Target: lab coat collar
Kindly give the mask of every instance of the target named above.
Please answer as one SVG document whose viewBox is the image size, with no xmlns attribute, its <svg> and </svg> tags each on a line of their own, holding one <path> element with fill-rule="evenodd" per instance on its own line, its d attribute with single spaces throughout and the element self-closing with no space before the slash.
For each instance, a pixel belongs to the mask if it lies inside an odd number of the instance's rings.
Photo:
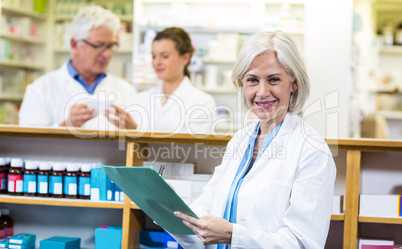
<svg viewBox="0 0 402 249">
<path fill-rule="evenodd" d="M 190 88 L 192 86 L 191 83 L 190 79 L 186 76 L 185 76 L 179 85 L 172 94 L 176 96 L 181 96 L 187 92 Z M 163 82 L 160 82 L 158 85 L 157 89 L 157 93 L 164 93 L 163 90 Z"/>
</svg>

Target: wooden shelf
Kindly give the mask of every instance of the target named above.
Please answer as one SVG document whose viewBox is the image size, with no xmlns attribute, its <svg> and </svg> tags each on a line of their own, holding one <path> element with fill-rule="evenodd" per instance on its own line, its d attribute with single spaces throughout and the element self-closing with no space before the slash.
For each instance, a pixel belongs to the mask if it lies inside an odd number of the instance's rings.
<svg viewBox="0 0 402 249">
<path fill-rule="evenodd" d="M 46 15 L 31 10 L 27 10 L 20 8 L 12 7 L 3 5 L 1 8 L 2 14 L 9 16 L 28 17 L 38 20 L 42 21 L 46 20 Z"/>
<path fill-rule="evenodd" d="M 380 52 L 381 55 L 402 55 L 402 45 L 400 46 L 388 46 L 387 48 L 387 46 L 382 50 Z"/>
<path fill-rule="evenodd" d="M 26 63 L 25 62 L 7 61 L 0 61 L 0 66 L 15 68 L 21 68 L 35 70 L 45 70 L 44 66 L 40 66 Z"/>
<path fill-rule="evenodd" d="M 146 4 L 151 3 L 178 3 L 197 4 L 220 4 L 224 3 L 231 4 L 250 4 L 250 0 L 142 0 L 142 3 Z M 283 4 L 300 5 L 304 5 L 305 1 L 301 0 L 299 1 L 295 0 L 271 1 L 266 0 L 262 3 L 269 4 Z"/>
<path fill-rule="evenodd" d="M 378 111 L 374 113 L 377 115 L 382 116 L 386 119 L 398 120 L 402 120 L 402 111 Z"/>
<path fill-rule="evenodd" d="M 56 15 L 54 18 L 55 21 L 58 22 L 67 21 L 71 21 L 74 17 L 74 15 Z M 131 15 L 126 15 L 120 16 L 119 14 L 120 21 L 128 22 L 132 22 L 133 20 L 133 16 Z"/>
<path fill-rule="evenodd" d="M 358 220 L 359 222 L 368 223 L 375 223 L 392 224 L 402 224 L 402 218 L 393 218 L 375 217 L 371 217 L 359 216 Z"/>
<path fill-rule="evenodd" d="M 201 87 L 197 87 L 201 90 L 208 93 L 215 94 L 222 94 L 235 95 L 239 92 L 235 89 L 231 89 L 217 88 L 211 88 Z"/>
<path fill-rule="evenodd" d="M 233 65 L 235 64 L 235 60 L 215 60 L 205 59 L 204 58 L 203 63 L 208 64 L 226 64 Z"/>
<path fill-rule="evenodd" d="M 22 101 L 23 97 L 23 95 L 0 95 L 0 101 Z"/>
<path fill-rule="evenodd" d="M 55 48 L 54 51 L 55 53 L 64 54 L 68 54 L 70 53 L 70 49 L 68 48 Z M 123 54 L 121 55 L 126 54 L 132 54 L 132 49 L 119 49 L 115 51 L 112 53 L 117 54 Z"/>
<path fill-rule="evenodd" d="M 45 41 L 41 39 L 33 37 L 26 37 L 10 34 L 0 34 L 0 38 L 2 38 L 18 42 L 22 43 L 26 43 L 40 45 L 44 45 L 45 43 Z"/>
<path fill-rule="evenodd" d="M 336 221 L 344 221 L 345 217 L 345 215 L 343 214 L 336 215 L 334 214 L 332 215 L 331 216 L 331 220 Z"/>
<path fill-rule="evenodd" d="M 78 199 L 66 199 L 46 197 L 36 197 L 14 196 L 8 195 L 2 194 L 4 195 L 0 195 L 0 202 L 3 203 L 21 204 L 40 205 L 53 206 L 76 207 L 102 208 L 117 209 L 123 209 L 124 203 L 120 202 L 102 201 L 94 201 Z"/>
<path fill-rule="evenodd" d="M 244 29 L 234 28 L 219 28 L 189 27 L 182 27 L 189 33 L 209 34 L 224 33 L 246 34 L 250 35 L 258 32 L 263 30 L 264 31 L 273 31 L 278 30 L 278 29 L 283 31 L 290 35 L 304 35 L 304 29 L 293 29 L 277 27 L 275 28 L 264 28 L 260 29 L 252 28 L 247 29 L 243 28 Z M 148 26 L 139 26 L 140 31 L 154 30 L 158 32 L 162 30 L 166 27 Z"/>
</svg>

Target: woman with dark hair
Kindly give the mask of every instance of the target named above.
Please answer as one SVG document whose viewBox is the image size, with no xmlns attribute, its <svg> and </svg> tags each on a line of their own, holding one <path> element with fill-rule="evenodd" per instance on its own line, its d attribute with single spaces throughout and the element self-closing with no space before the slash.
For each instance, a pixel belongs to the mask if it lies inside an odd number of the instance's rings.
<svg viewBox="0 0 402 249">
<path fill-rule="evenodd" d="M 171 27 L 159 32 L 158 32 L 152 43 L 152 65 L 157 77 L 161 80 L 161 84 L 138 94 L 135 98 L 134 110 L 128 110 L 136 123 L 133 127 L 138 126 L 139 131 L 148 132 L 189 133 L 208 134 L 212 132 L 211 128 L 215 116 L 214 112 L 215 102 L 212 96 L 194 87 L 190 80 L 190 74 L 188 68 L 194 48 L 192 47 L 191 40 L 187 32 L 180 28 L 176 27 Z M 126 124 L 126 128 L 132 127 Z"/>
</svg>

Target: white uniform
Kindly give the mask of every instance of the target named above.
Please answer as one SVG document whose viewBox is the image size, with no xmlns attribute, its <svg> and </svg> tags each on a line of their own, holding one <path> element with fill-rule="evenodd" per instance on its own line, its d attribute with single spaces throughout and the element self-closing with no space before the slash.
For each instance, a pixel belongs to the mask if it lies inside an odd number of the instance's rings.
<svg viewBox="0 0 402 249">
<path fill-rule="evenodd" d="M 68 116 L 70 106 L 74 104 L 94 102 L 100 103 L 98 116 L 84 123 L 81 128 L 92 129 L 115 129 L 115 126 L 110 123 L 102 113 L 106 106 L 106 101 L 110 101 L 117 106 L 125 106 L 131 102 L 136 95 L 136 89 L 124 80 L 107 73 L 106 77 L 100 81 L 93 95 L 90 95 L 81 84 L 71 77 L 67 68 L 67 62 L 63 66 L 56 70 L 42 76 L 29 85 L 26 90 L 19 114 L 19 126 L 59 127 L 60 123 L 66 120 Z"/>
<path fill-rule="evenodd" d="M 231 248 L 293 249 L 297 248 L 318 249 L 324 248 L 328 232 L 331 215 L 334 184 L 336 173 L 336 168 L 330 151 L 324 140 L 311 127 L 304 123 L 300 117 L 288 113 L 279 132 L 259 160 L 258 159 L 245 177 L 238 194 L 238 201 L 237 224 L 233 224 Z M 244 129 L 236 133 L 229 143 L 222 164 L 216 168 L 213 177 L 204 189 L 202 195 L 190 206 L 199 217 L 209 214 L 219 217 L 223 217 L 230 187 L 249 142 L 249 135 L 253 133 L 256 125 L 252 125 L 248 132 Z M 190 236 L 174 236 L 184 248 L 216 248 L 216 245 L 205 247 L 195 234 Z"/>
<path fill-rule="evenodd" d="M 135 100 L 130 113 L 134 120 L 138 125 L 140 131 L 145 132 L 187 133 L 209 134 L 214 130 L 211 130 L 212 124 L 215 119 L 215 113 L 214 108 L 216 105 L 212 96 L 200 90 L 193 86 L 188 77 L 185 77 L 178 87 L 163 106 L 163 102 L 165 95 L 162 89 L 162 84 L 145 91 L 138 94 Z"/>
</svg>

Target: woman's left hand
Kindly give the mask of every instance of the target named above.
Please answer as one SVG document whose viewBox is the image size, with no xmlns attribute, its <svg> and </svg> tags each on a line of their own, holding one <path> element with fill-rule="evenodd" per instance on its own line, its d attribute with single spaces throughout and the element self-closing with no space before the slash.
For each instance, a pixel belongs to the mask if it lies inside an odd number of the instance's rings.
<svg viewBox="0 0 402 249">
<path fill-rule="evenodd" d="M 108 120 L 113 124 L 120 129 L 135 129 L 137 128 L 137 124 L 135 122 L 132 118 L 130 114 L 126 112 L 121 108 L 115 105 L 111 105 L 111 110 L 107 109 L 106 108 L 105 114 Z"/>
<path fill-rule="evenodd" d="M 193 217 L 189 215 L 176 211 L 174 213 L 176 217 L 183 219 L 183 223 L 191 229 L 201 240 L 205 246 L 213 244 L 230 244 L 232 236 L 233 224 L 225 220 L 225 219 L 214 216 L 208 215 L 204 216 L 199 219 Z"/>
</svg>

